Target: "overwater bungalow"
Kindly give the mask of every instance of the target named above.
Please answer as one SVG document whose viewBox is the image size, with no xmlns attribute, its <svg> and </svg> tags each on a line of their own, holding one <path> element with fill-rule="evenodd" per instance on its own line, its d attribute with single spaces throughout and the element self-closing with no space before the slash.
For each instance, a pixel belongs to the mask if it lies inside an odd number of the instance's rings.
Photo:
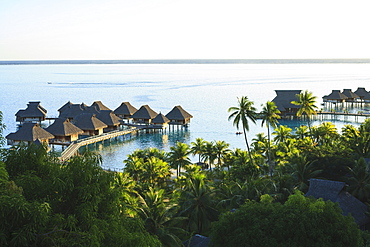
<svg viewBox="0 0 370 247">
<path fill-rule="evenodd" d="M 92 105 L 90 106 L 95 107 L 96 107 L 96 108 L 98 111 L 105 110 L 111 111 L 111 109 L 110 109 L 106 106 L 100 101 L 94 101 Z"/>
<path fill-rule="evenodd" d="M 72 104 L 65 107 L 63 109 L 63 107 L 58 110 L 61 110 L 62 108 L 62 111 L 60 111 L 59 118 L 67 118 L 72 121 L 73 120 L 79 115 L 85 113 L 86 111 L 85 112 L 86 105 L 82 104 Z"/>
<path fill-rule="evenodd" d="M 47 110 L 41 106 L 39 101 L 35 102 L 30 102 L 27 104 L 27 108 L 24 110 L 20 110 L 15 114 L 17 123 L 18 121 L 22 125 L 24 123 L 28 122 L 33 123 L 39 123 L 39 124 L 46 119 L 46 116 Z"/>
<path fill-rule="evenodd" d="M 128 102 L 122 102 L 120 106 L 115 109 L 114 112 L 116 115 L 122 119 L 126 119 L 128 122 L 131 118 L 132 120 L 132 115 L 138 110 Z"/>
<path fill-rule="evenodd" d="M 11 133 L 6 136 L 8 146 L 9 145 L 16 145 L 22 142 L 31 143 L 35 142 L 39 142 L 43 143 L 44 142 L 48 144 L 49 140 L 54 138 L 54 135 L 43 129 L 42 129 L 38 123 L 24 122 L 22 126 L 19 130 L 14 133 Z"/>
<path fill-rule="evenodd" d="M 72 105 L 74 104 L 70 101 L 68 101 L 68 102 L 63 105 L 63 106 L 58 109 L 59 115 L 66 110 L 70 108 L 71 104 Z"/>
<path fill-rule="evenodd" d="M 150 124 L 151 122 L 158 114 L 147 105 L 142 105 L 139 110 L 135 112 L 132 116 L 133 122 L 137 123 L 138 124 Z"/>
<path fill-rule="evenodd" d="M 365 90 L 366 89 L 362 87 L 358 87 L 358 88 L 354 93 L 359 96 L 361 102 L 370 103 L 370 93 Z"/>
<path fill-rule="evenodd" d="M 332 90 L 331 94 L 330 94 L 327 96 L 326 97 L 327 102 L 336 103 L 344 103 L 348 98 L 347 96 L 340 92 L 340 90 Z"/>
<path fill-rule="evenodd" d="M 50 143 L 57 144 L 67 144 L 72 142 L 76 140 L 78 140 L 79 134 L 83 134 L 85 132 L 70 122 L 70 120 L 65 118 L 59 118 L 54 121 L 55 122 L 45 129 L 45 130 L 54 135 L 55 137 L 54 139 L 50 140 Z"/>
<path fill-rule="evenodd" d="M 161 113 L 159 113 L 152 121 L 152 123 L 155 127 L 160 128 L 167 128 L 170 121 L 168 118 Z"/>
<path fill-rule="evenodd" d="M 280 111 L 282 116 L 296 116 L 296 114 L 300 106 L 292 104 L 291 102 L 297 100 L 297 95 L 301 93 L 301 90 L 275 90 L 276 94 L 277 94 L 275 98 L 272 100 Z"/>
<path fill-rule="evenodd" d="M 360 98 L 359 97 L 357 94 L 353 93 L 351 89 L 344 89 L 342 93 L 342 94 L 346 96 L 348 98 L 344 101 L 349 102 L 357 102 L 355 101 Z"/>
<path fill-rule="evenodd" d="M 76 126 L 84 131 L 83 135 L 87 135 L 91 136 L 95 135 L 99 135 L 103 133 L 103 129 L 109 127 L 105 123 L 98 119 L 95 114 L 89 113 L 84 113 L 77 116 L 76 117 L 73 121 L 74 125 Z"/>
<path fill-rule="evenodd" d="M 176 106 L 165 116 L 170 120 L 169 124 L 174 125 L 186 125 L 190 123 L 190 120 L 193 116 L 186 111 L 179 105 L 177 106 Z"/>
<path fill-rule="evenodd" d="M 120 120 L 121 119 L 112 112 L 114 111 L 108 110 L 101 110 L 96 116 L 97 118 L 107 125 L 107 126 L 108 127 L 104 128 L 104 132 L 106 132 L 114 130 L 118 130 L 121 123 Z"/>
</svg>

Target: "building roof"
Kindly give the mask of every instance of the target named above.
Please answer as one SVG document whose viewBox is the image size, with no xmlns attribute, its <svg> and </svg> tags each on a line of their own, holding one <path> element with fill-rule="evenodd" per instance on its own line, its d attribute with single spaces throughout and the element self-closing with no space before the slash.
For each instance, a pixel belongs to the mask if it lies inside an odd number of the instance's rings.
<svg viewBox="0 0 370 247">
<path fill-rule="evenodd" d="M 306 196 L 312 196 L 316 198 L 321 198 L 324 200 L 329 200 L 336 203 L 337 202 L 342 210 L 344 215 L 348 215 L 351 214 L 357 224 L 361 226 L 367 224 L 370 220 L 366 214 L 368 207 L 363 203 L 349 193 L 344 190 L 345 184 L 344 182 L 326 180 L 318 179 L 310 179 L 310 184 L 308 192 L 307 191 Z"/>
<path fill-rule="evenodd" d="M 193 116 L 186 111 L 179 105 L 177 106 L 176 106 L 167 114 L 166 115 L 167 118 L 171 120 L 183 120 L 192 118 Z"/>
<path fill-rule="evenodd" d="M 342 93 L 343 94 L 349 98 L 354 99 L 360 98 L 359 97 L 357 94 L 353 93 L 351 89 L 344 89 Z"/>
<path fill-rule="evenodd" d="M 67 109 L 63 110 L 59 115 L 59 118 L 68 118 L 73 119 L 79 115 L 85 112 L 85 109 L 83 105 L 81 104 L 70 104 Z"/>
<path fill-rule="evenodd" d="M 90 106 L 94 106 L 96 107 L 98 111 L 105 110 L 112 110 L 110 109 L 104 105 L 101 101 L 94 101 L 92 105 Z"/>
<path fill-rule="evenodd" d="M 354 93 L 358 95 L 361 99 L 370 100 L 370 93 L 365 90 L 366 89 L 362 87 L 358 87 L 358 88 Z"/>
<path fill-rule="evenodd" d="M 114 110 L 114 113 L 118 115 L 128 115 L 130 116 L 134 114 L 137 110 L 137 109 L 128 102 L 122 102 L 120 106 Z"/>
<path fill-rule="evenodd" d="M 346 100 L 348 97 L 342 93 L 341 94 L 340 90 L 332 90 L 332 92 L 328 95 L 326 99 L 329 100 Z"/>
<path fill-rule="evenodd" d="M 158 114 L 154 111 L 147 105 L 142 105 L 139 110 L 135 112 L 132 116 L 132 118 L 139 119 L 154 119 Z"/>
<path fill-rule="evenodd" d="M 165 116 L 161 113 L 159 113 L 152 121 L 152 123 L 159 124 L 164 124 L 170 122 L 170 120 Z"/>
<path fill-rule="evenodd" d="M 83 130 L 96 130 L 108 127 L 105 123 L 98 119 L 95 114 L 91 113 L 83 113 L 79 115 L 73 121 L 76 126 Z"/>
<path fill-rule="evenodd" d="M 297 100 L 297 95 L 301 93 L 301 90 L 275 90 L 276 94 L 277 94 L 275 98 L 272 100 L 280 111 L 283 112 L 290 108 L 298 109 L 300 107 L 291 103 L 291 102 Z"/>
<path fill-rule="evenodd" d="M 63 118 L 59 118 L 55 120 L 53 124 L 52 124 L 48 127 L 46 129 L 48 132 L 56 136 L 70 136 L 76 134 L 82 134 L 84 131 L 79 128 L 70 122 L 69 119 Z"/>
<path fill-rule="evenodd" d="M 206 247 L 208 246 L 210 242 L 210 238 L 208 237 L 203 236 L 198 234 L 196 234 L 189 239 L 183 242 L 184 246 L 189 247 Z"/>
<path fill-rule="evenodd" d="M 96 117 L 103 122 L 109 126 L 116 126 L 120 125 L 120 118 L 116 116 L 113 112 L 114 111 L 108 110 L 101 110 L 97 115 L 96 113 Z"/>
<path fill-rule="evenodd" d="M 68 102 L 63 105 L 63 106 L 58 109 L 58 112 L 61 113 L 66 110 L 72 105 L 74 104 L 70 101 L 68 101 Z"/>
<path fill-rule="evenodd" d="M 20 110 L 15 114 L 17 118 L 21 118 L 30 117 L 30 118 L 35 117 L 39 117 L 43 118 L 46 116 L 47 110 L 40 105 L 40 102 L 30 102 L 27 104 L 27 108 L 24 110 Z"/>
<path fill-rule="evenodd" d="M 54 135 L 43 129 L 36 123 L 24 123 L 20 129 L 14 133 L 11 133 L 6 136 L 6 139 L 17 141 L 26 141 L 33 142 L 37 140 L 37 139 L 41 140 L 45 140 L 54 138 Z"/>
</svg>

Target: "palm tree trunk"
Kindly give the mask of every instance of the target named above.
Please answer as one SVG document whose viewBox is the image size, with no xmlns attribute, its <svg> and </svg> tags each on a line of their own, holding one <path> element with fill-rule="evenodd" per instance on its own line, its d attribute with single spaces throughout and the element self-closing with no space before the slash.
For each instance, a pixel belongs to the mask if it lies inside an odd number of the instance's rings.
<svg viewBox="0 0 370 247">
<path fill-rule="evenodd" d="M 272 171 L 273 169 L 271 159 L 270 144 L 270 130 L 268 122 L 267 124 L 268 140 L 268 150 L 267 148 L 268 156 L 268 163 L 270 171 L 270 176 L 272 176 L 273 171 Z"/>
<path fill-rule="evenodd" d="M 253 161 L 249 145 L 246 133 L 246 131 L 244 128 L 244 135 L 245 139 L 248 152 L 250 159 L 250 161 L 253 165 Z"/>
</svg>

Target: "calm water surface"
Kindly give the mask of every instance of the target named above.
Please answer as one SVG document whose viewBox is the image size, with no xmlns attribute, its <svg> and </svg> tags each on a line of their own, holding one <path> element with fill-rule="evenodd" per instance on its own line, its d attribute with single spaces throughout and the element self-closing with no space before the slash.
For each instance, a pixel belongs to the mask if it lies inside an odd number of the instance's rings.
<svg viewBox="0 0 370 247">
<path fill-rule="evenodd" d="M 321 97 L 330 93 L 332 89 L 342 90 L 347 87 L 354 91 L 359 87 L 364 87 L 370 91 L 370 64 L 121 64 L 75 65 L 6 65 L 0 66 L 0 80 L 1 86 L 0 109 L 4 115 L 4 122 L 7 126 L 5 134 L 16 131 L 15 113 L 20 109 L 25 109 L 28 101 L 41 101 L 41 105 L 48 110 L 48 117 L 54 117 L 58 115 L 57 109 L 67 102 L 92 104 L 95 100 L 100 100 L 107 106 L 113 110 L 119 106 L 123 101 L 128 101 L 137 108 L 144 104 L 148 104 L 156 112 L 166 114 L 176 105 L 180 105 L 193 116 L 188 130 L 168 131 L 162 134 L 144 135 L 109 145 L 98 144 L 96 148 L 102 153 L 104 166 L 120 170 L 127 155 L 138 148 L 155 147 L 168 151 L 171 146 L 178 141 L 189 143 L 200 137 L 208 141 L 223 140 L 231 144 L 231 148 L 245 148 L 243 135 L 235 136 L 236 129 L 227 119 L 229 114 L 226 110 L 231 106 L 237 106 L 237 97 L 245 95 L 255 102 L 258 111 L 267 100 L 272 100 L 275 96 L 275 90 L 294 89 L 308 90 L 318 97 L 320 108 Z M 251 140 L 257 133 L 266 131 L 261 126 L 261 121 L 255 125 L 251 124 L 248 136 Z M 347 122 L 340 120 L 335 122 L 338 128 L 348 123 L 353 123 L 354 119 L 348 118 Z M 298 122 L 283 122 L 292 127 L 302 124 Z"/>
</svg>

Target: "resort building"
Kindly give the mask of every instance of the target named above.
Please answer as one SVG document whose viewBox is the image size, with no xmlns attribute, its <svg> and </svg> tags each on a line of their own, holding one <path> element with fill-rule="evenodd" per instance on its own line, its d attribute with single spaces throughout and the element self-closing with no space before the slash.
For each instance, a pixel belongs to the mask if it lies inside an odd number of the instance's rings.
<svg viewBox="0 0 370 247">
<path fill-rule="evenodd" d="M 276 94 L 277 94 L 275 98 L 272 100 L 280 111 L 282 116 L 296 116 L 296 114 L 300 106 L 292 104 L 291 102 L 297 100 L 297 95 L 301 94 L 301 90 L 275 90 Z"/>
<path fill-rule="evenodd" d="M 93 107 L 97 107 L 95 108 L 99 111 L 106 110 L 111 111 L 111 109 L 110 109 L 104 105 L 101 101 L 94 101 L 92 105 L 90 106 Z"/>
<path fill-rule="evenodd" d="M 142 105 L 139 110 L 135 112 L 132 116 L 133 122 L 137 123 L 138 124 L 149 124 L 153 121 L 152 120 L 159 114 L 154 111 L 147 105 Z"/>
<path fill-rule="evenodd" d="M 65 105 L 57 111 L 59 111 L 59 118 L 67 118 L 72 121 L 75 118 L 79 115 L 85 113 L 85 110 L 87 106 L 84 104 L 71 104 L 67 106 Z"/>
<path fill-rule="evenodd" d="M 74 125 L 84 131 L 83 135 L 87 135 L 91 136 L 95 135 L 99 135 L 103 133 L 103 129 L 109 127 L 105 123 L 98 119 L 95 114 L 89 113 L 82 113 L 84 114 L 79 114 L 73 121 Z"/>
<path fill-rule="evenodd" d="M 104 132 L 112 131 L 114 130 L 118 130 L 121 123 L 120 120 L 121 119 L 112 112 L 114 111 L 108 110 L 101 110 L 96 116 L 97 118 L 107 125 L 107 126 L 108 127 L 104 128 Z"/>
<path fill-rule="evenodd" d="M 54 136 L 54 135 L 43 129 L 42 129 L 38 123 L 35 123 L 25 122 L 19 130 L 14 133 L 11 133 L 6 136 L 8 146 L 9 145 L 16 145 L 22 142 L 28 143 L 28 144 L 36 142 L 47 143 L 48 145 L 49 140 L 55 137 Z"/>
<path fill-rule="evenodd" d="M 354 93 L 359 96 L 359 98 L 361 102 L 370 103 L 370 93 L 365 90 L 366 89 L 362 87 L 358 87 L 358 88 Z"/>
<path fill-rule="evenodd" d="M 340 92 L 340 90 L 332 90 L 331 94 L 327 95 L 322 98 L 326 100 L 323 102 L 340 103 L 344 103 L 348 98 L 347 96 Z"/>
<path fill-rule="evenodd" d="M 169 124 L 174 125 L 186 125 L 190 123 L 190 120 L 193 116 L 186 111 L 179 105 L 177 106 L 176 106 L 165 116 L 170 120 Z"/>
<path fill-rule="evenodd" d="M 70 108 L 73 104 L 72 102 L 68 101 L 68 102 L 63 105 L 63 106 L 58 109 L 59 115 L 66 110 Z"/>
<path fill-rule="evenodd" d="M 346 102 L 357 102 L 355 101 L 360 98 L 359 97 L 357 94 L 353 93 L 351 89 L 344 89 L 342 93 L 344 95 L 347 97 Z"/>
<path fill-rule="evenodd" d="M 128 102 L 122 102 L 120 106 L 114 110 L 114 113 L 119 117 L 122 119 L 126 119 L 128 122 L 131 118 L 132 120 L 132 115 L 138 110 Z"/>
<path fill-rule="evenodd" d="M 170 121 L 168 118 L 161 113 L 159 113 L 152 121 L 152 123 L 155 127 L 160 128 L 167 128 Z"/>
<path fill-rule="evenodd" d="M 71 123 L 69 119 L 61 118 L 59 118 L 54 121 L 55 122 L 45 129 L 47 131 L 55 136 L 54 139 L 50 140 L 50 143 L 57 144 L 68 144 L 76 140 L 78 140 L 79 134 L 83 134 L 85 132 L 79 128 Z"/>
<path fill-rule="evenodd" d="M 24 110 L 20 110 L 15 114 L 17 123 L 18 121 L 22 126 L 22 124 L 27 122 L 34 123 L 39 123 L 39 124 L 46 119 L 46 116 L 47 110 L 40 105 L 40 102 L 29 102 L 26 109 Z"/>
</svg>

